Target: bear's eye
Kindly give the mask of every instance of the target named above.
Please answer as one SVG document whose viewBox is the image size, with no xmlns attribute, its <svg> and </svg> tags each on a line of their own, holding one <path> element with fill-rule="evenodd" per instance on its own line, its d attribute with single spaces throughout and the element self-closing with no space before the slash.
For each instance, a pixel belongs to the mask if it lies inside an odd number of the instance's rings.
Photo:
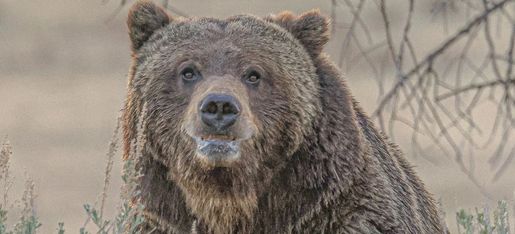
<svg viewBox="0 0 515 234">
<path fill-rule="evenodd" d="M 189 67 L 182 69 L 181 74 L 182 78 L 186 81 L 192 81 L 198 78 L 197 77 L 197 76 L 194 69 L 190 67 Z"/>
<path fill-rule="evenodd" d="M 251 71 L 251 73 L 250 71 L 246 77 L 246 82 L 250 84 L 256 84 L 260 81 L 261 77 L 261 75 L 256 71 Z"/>
</svg>

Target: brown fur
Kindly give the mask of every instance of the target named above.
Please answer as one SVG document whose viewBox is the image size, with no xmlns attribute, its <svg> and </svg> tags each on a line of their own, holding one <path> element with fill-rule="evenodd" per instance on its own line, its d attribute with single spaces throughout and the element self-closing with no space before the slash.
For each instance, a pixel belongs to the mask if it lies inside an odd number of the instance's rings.
<svg viewBox="0 0 515 234">
<path fill-rule="evenodd" d="M 208 18 L 173 18 L 147 0 L 135 4 L 129 15 L 128 23 L 133 52 L 133 62 L 129 76 L 128 96 L 124 113 L 124 140 L 126 157 L 137 134 L 137 119 L 145 119 L 144 134 L 146 141 L 143 151 L 141 188 L 149 229 L 156 228 L 161 233 L 415 233 L 444 233 L 445 227 L 438 214 L 435 203 L 395 145 L 377 131 L 352 97 L 339 71 L 321 51 L 328 40 L 328 20 L 315 10 L 298 16 L 288 13 L 262 18 L 246 15 L 235 16 L 224 20 Z M 242 115 L 231 131 L 235 136 L 246 137 L 241 146 L 241 158 L 228 167 L 212 167 L 199 159 L 195 152 L 196 145 L 190 136 L 202 131 L 196 107 L 201 99 L 210 92 L 221 92 L 236 96 L 242 105 Z M 202 78 L 193 85 L 181 81 L 177 70 L 185 60 L 192 60 L 202 73 Z M 251 87 L 243 83 L 241 78 L 249 66 L 261 71 L 263 76 L 258 86 Z M 147 107 L 146 114 L 142 113 L 143 105 Z"/>
</svg>

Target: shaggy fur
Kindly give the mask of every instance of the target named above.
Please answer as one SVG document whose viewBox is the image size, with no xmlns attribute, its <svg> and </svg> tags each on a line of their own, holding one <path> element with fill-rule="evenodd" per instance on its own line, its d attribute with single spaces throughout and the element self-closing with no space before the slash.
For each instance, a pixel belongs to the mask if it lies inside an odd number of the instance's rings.
<svg viewBox="0 0 515 234">
<path fill-rule="evenodd" d="M 287 13 L 261 18 L 248 15 L 234 16 L 224 20 L 208 18 L 172 18 L 161 9 L 150 2 L 142 1 L 135 4 L 129 14 L 128 24 L 133 52 L 133 62 L 129 76 L 128 94 L 124 116 L 124 133 L 125 153 L 127 157 L 137 136 L 137 119 L 144 118 L 146 143 L 143 148 L 141 189 L 147 220 L 146 229 L 162 233 L 445 233 L 445 228 L 433 200 L 395 145 L 378 131 L 353 99 L 339 71 L 321 50 L 328 39 L 328 21 L 315 10 L 298 16 Z M 234 128 L 238 136 L 252 134 L 241 144 L 241 158 L 230 167 L 209 167 L 195 156 L 195 143 L 189 135 L 200 128 L 196 108 L 202 97 L 213 92 L 224 92 L 236 96 L 242 105 L 242 114 Z M 196 83 L 188 83 L 181 80 L 178 70 L 185 61 L 190 61 L 203 73 Z M 263 74 L 258 86 L 248 86 L 241 79 L 250 66 Z"/>
</svg>

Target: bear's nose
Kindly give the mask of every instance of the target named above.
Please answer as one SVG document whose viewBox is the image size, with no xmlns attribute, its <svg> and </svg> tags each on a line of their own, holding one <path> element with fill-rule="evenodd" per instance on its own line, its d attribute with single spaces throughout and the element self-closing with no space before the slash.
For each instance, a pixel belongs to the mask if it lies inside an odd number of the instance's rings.
<svg viewBox="0 0 515 234">
<path fill-rule="evenodd" d="M 224 94 L 209 94 L 202 100 L 199 108 L 202 121 L 208 126 L 213 128 L 218 132 L 224 131 L 235 123 L 240 113 L 240 105 L 238 101 L 232 96 Z"/>
</svg>

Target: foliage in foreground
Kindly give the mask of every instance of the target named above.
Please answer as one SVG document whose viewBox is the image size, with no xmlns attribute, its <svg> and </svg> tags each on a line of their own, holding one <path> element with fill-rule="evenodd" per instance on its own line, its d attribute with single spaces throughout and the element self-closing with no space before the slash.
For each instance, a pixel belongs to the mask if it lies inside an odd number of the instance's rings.
<svg viewBox="0 0 515 234">
<path fill-rule="evenodd" d="M 28 179 L 25 185 L 25 189 L 21 199 L 21 214 L 17 222 L 11 230 L 6 226 L 8 210 L 13 206 L 8 201 L 8 193 L 12 185 L 12 180 L 9 169 L 10 165 L 10 159 L 12 155 L 12 148 L 9 142 L 6 140 L 1 144 L 0 155 L 0 183 L 3 190 L 3 198 L 0 204 L 0 234 L 29 234 L 36 233 L 37 229 L 42 225 L 39 221 L 34 208 L 35 193 L 34 190 L 35 186 L 32 180 Z"/>
<path fill-rule="evenodd" d="M 118 213 L 111 219 L 104 217 L 104 210 L 114 162 L 114 157 L 118 148 L 119 138 L 120 119 L 118 119 L 118 123 L 110 143 L 107 155 L 107 163 L 105 171 L 104 188 L 98 200 L 94 205 L 86 204 L 83 205 L 87 218 L 83 226 L 79 230 L 79 234 L 92 234 L 90 233 L 105 234 L 139 233 L 139 229 L 144 221 L 142 213 L 144 207 L 139 201 L 140 190 L 138 186 L 141 175 L 138 168 L 140 155 L 135 152 L 141 152 L 143 135 L 139 134 L 138 138 L 133 143 L 134 148 L 124 162 L 122 176 L 123 183 L 119 201 Z M 33 234 L 37 233 L 37 229 L 43 225 L 39 222 L 34 206 L 35 195 L 34 190 L 34 183 L 29 179 L 26 183 L 25 191 L 21 200 L 22 208 L 21 215 L 14 227 L 9 228 L 7 222 L 7 214 L 9 209 L 8 194 L 12 184 L 12 179 L 9 172 L 9 162 L 12 155 L 12 147 L 6 139 L 1 145 L 0 154 L 0 187 L 3 194 L 3 202 L 0 202 L 0 234 Z M 65 230 L 64 223 L 60 222 L 56 230 L 57 234 L 64 234 Z"/>
<path fill-rule="evenodd" d="M 456 213 L 456 220 L 459 233 L 468 234 L 506 234 L 510 233 L 508 205 L 506 201 L 499 201 L 496 209 L 492 213 L 486 206 L 483 210 L 475 209 L 475 213 L 468 212 L 463 209 Z"/>
<path fill-rule="evenodd" d="M 144 217 L 142 214 L 144 207 L 140 202 L 140 191 L 138 186 L 141 175 L 139 168 L 139 163 L 141 148 L 144 144 L 144 138 L 143 134 L 138 134 L 138 137 L 131 144 L 133 147 L 124 162 L 122 174 L 122 182 L 123 182 L 118 212 L 112 220 L 104 219 L 103 214 L 104 209 L 114 161 L 114 157 L 118 148 L 120 123 L 120 118 L 118 118 L 117 124 L 112 137 L 107 155 L 107 163 L 105 171 L 104 187 L 100 197 L 100 206 L 85 204 L 84 208 L 88 216 L 86 223 L 80 230 L 80 234 L 88 234 L 92 233 L 105 234 L 138 233 L 141 226 L 144 222 Z M 85 229 L 89 221 L 92 221 L 97 230 L 90 232 Z M 141 131 L 142 119 L 141 118 L 137 126 L 140 133 Z"/>
</svg>

